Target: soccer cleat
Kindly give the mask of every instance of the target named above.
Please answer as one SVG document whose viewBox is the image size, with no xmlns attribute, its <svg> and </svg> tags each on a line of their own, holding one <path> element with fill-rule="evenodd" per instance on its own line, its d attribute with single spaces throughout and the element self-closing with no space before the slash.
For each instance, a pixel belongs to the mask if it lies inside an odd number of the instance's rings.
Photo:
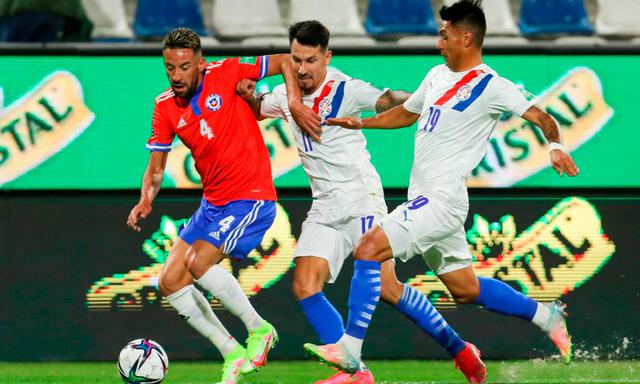
<svg viewBox="0 0 640 384">
<path fill-rule="evenodd" d="M 548 306 L 550 311 L 550 317 L 544 329 L 548 336 L 557 347 L 565 364 L 569 364 L 572 359 L 572 348 L 571 337 L 568 332 L 565 319 L 566 315 L 565 309 L 566 305 L 558 300 L 553 301 L 555 302 L 542 304 Z"/>
<path fill-rule="evenodd" d="M 476 384 L 482 384 L 486 382 L 487 374 L 486 366 L 482 361 L 480 357 L 480 352 L 476 346 L 467 342 L 465 346 L 454 358 L 454 364 L 456 368 L 460 370 L 467 379 L 469 383 Z"/>
<path fill-rule="evenodd" d="M 245 360 L 244 364 L 242 365 L 241 372 L 245 374 L 252 372 L 266 365 L 268 353 L 271 348 L 275 347 L 279 339 L 278 335 L 274 327 L 269 323 L 265 321 L 261 327 L 250 331 L 250 334 L 246 341 L 247 345 Z"/>
<path fill-rule="evenodd" d="M 217 384 L 234 384 L 239 383 L 242 378 L 241 368 L 245 360 L 246 349 L 239 345 L 225 357 L 222 369 L 222 380 Z"/>
<path fill-rule="evenodd" d="M 313 384 L 375 384 L 374 378 L 371 372 L 367 370 L 361 370 L 353 374 L 351 374 L 340 371 L 337 373 L 326 379 L 317 381 Z"/>
<path fill-rule="evenodd" d="M 307 342 L 303 347 L 309 356 L 318 360 L 323 363 L 341 370 L 347 373 L 354 374 L 359 371 L 360 365 L 360 361 L 357 359 L 340 343 L 323 345 L 318 346 Z"/>
</svg>

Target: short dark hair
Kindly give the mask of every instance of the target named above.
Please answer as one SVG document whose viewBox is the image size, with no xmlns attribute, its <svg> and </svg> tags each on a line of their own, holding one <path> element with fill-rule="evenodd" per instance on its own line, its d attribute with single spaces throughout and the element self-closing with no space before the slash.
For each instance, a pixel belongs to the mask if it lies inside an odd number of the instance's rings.
<svg viewBox="0 0 640 384">
<path fill-rule="evenodd" d="M 191 49 L 196 53 L 201 52 L 201 42 L 199 36 L 192 30 L 188 28 L 180 27 L 181 28 L 176 28 L 168 32 L 165 36 L 162 43 L 163 49 L 174 49 L 187 48 Z"/>
<path fill-rule="evenodd" d="M 472 30 L 473 34 L 478 38 L 477 44 L 481 46 L 486 32 L 486 19 L 481 4 L 481 0 L 461 0 L 449 6 L 443 6 L 439 12 L 442 20 L 450 22 L 454 25 L 461 24 Z"/>
<path fill-rule="evenodd" d="M 314 47 L 319 46 L 323 49 L 327 49 L 330 36 L 330 32 L 323 24 L 316 20 L 309 20 L 303 21 L 294 24 L 289 27 L 289 42 L 292 43 L 295 38 L 300 44 Z"/>
</svg>

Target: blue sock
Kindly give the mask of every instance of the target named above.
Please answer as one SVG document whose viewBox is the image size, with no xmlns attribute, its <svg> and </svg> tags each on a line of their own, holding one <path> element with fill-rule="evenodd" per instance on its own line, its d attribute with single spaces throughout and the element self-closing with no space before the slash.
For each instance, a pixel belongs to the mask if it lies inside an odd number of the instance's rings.
<svg viewBox="0 0 640 384">
<path fill-rule="evenodd" d="M 354 264 L 354 273 L 351 284 L 349 300 L 349 315 L 346 330 L 346 334 L 359 339 L 364 339 L 368 327 L 380 297 L 381 284 L 380 273 L 380 263 L 375 261 L 356 260 Z"/>
<path fill-rule="evenodd" d="M 323 292 L 320 292 L 316 294 L 299 301 L 302 308 L 303 312 L 321 340 L 322 344 L 329 344 L 337 342 L 344 333 L 343 319 L 339 313 L 332 304 L 328 301 Z"/>
<path fill-rule="evenodd" d="M 433 306 L 427 297 L 405 283 L 401 299 L 396 306 L 397 309 L 408 317 L 439 344 L 447 350 L 451 357 L 455 357 L 466 345 L 464 341 L 459 336 L 448 324 L 437 310 Z"/>
<path fill-rule="evenodd" d="M 518 292 L 507 284 L 499 280 L 491 278 L 478 277 L 480 285 L 480 293 L 474 304 L 481 305 L 491 311 L 506 315 L 518 317 L 530 321 L 532 320 L 536 312 L 538 304 L 536 301 Z"/>
</svg>

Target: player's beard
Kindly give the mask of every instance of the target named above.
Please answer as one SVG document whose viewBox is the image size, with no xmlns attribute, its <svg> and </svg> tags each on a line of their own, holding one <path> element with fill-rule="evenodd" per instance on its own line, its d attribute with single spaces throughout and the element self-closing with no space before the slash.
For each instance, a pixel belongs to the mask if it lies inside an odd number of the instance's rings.
<svg viewBox="0 0 640 384">
<path fill-rule="evenodd" d="M 301 77 L 297 77 L 297 81 L 299 86 L 304 93 L 306 94 L 312 92 L 314 89 L 314 84 L 313 77 L 311 76 L 307 76 L 303 78 Z"/>
<path fill-rule="evenodd" d="M 174 92 L 177 96 L 188 100 L 192 98 L 196 90 L 197 84 L 197 79 L 191 84 L 185 84 L 185 86 L 181 92 L 180 94 L 176 89 L 175 89 L 173 84 L 172 83 L 172 88 Z"/>
</svg>

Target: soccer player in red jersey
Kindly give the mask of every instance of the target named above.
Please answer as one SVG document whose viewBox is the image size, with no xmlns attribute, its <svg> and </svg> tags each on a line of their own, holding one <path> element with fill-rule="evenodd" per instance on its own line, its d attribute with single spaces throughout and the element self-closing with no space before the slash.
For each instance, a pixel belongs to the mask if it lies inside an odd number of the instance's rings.
<svg viewBox="0 0 640 384">
<path fill-rule="evenodd" d="M 127 224 L 136 231 L 140 231 L 139 220 L 148 216 L 160 188 L 169 151 L 176 135 L 190 149 L 203 184 L 203 197 L 199 208 L 179 233 L 179 238 L 171 249 L 159 279 L 160 292 L 187 322 L 216 346 L 224 357 L 222 384 L 235 384 L 243 375 L 265 365 L 268 353 L 278 340 L 276 329 L 256 313 L 234 276 L 218 264 L 225 257 L 243 258 L 258 245 L 275 218 L 276 193 L 273 185 L 269 156 L 256 120 L 250 108 L 236 92 L 236 83 L 243 78 L 258 80 L 265 76 L 282 73 L 288 86 L 290 107 L 301 128 L 317 139 L 321 121 L 301 100 L 288 55 L 234 58 L 208 63 L 202 58 L 200 39 L 192 30 L 179 28 L 168 33 L 163 40 L 164 64 L 171 87 L 156 97 L 152 123 L 152 134 L 146 146 L 152 153 L 142 181 L 140 202 L 130 211 Z M 214 296 L 231 312 L 243 321 L 249 333 L 246 348 L 235 340 L 216 317 L 203 293 L 193 286 L 194 281 Z"/>
</svg>

